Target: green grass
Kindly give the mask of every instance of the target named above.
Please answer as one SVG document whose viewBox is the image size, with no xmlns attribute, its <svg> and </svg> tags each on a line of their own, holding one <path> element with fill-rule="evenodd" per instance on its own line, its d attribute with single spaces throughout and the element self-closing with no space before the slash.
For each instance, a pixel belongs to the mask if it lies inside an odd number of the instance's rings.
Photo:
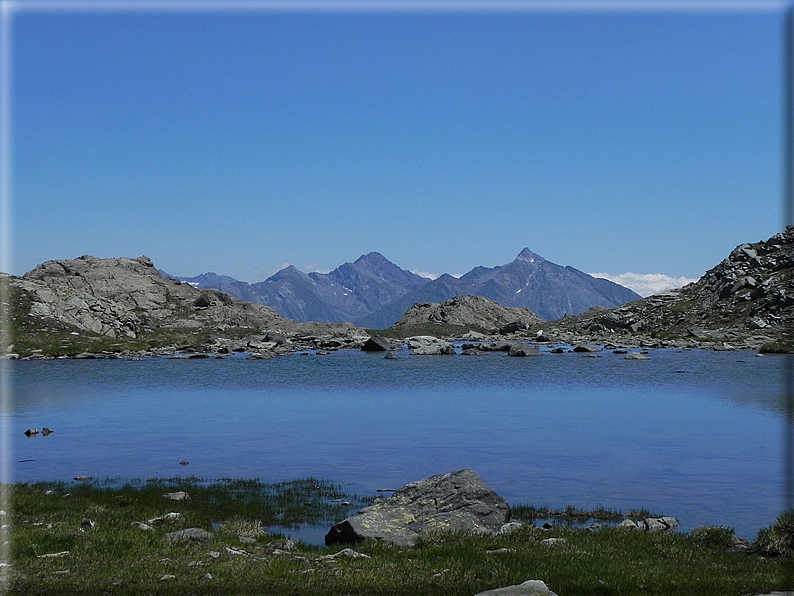
<svg viewBox="0 0 794 596">
<path fill-rule="evenodd" d="M 751 553 L 742 555 L 727 552 L 725 545 L 732 532 L 724 528 L 698 530 L 692 533 L 650 533 L 612 528 L 590 531 L 563 524 L 547 532 L 528 524 L 512 533 L 496 536 L 436 534 L 421 538 L 415 548 L 404 550 L 379 542 L 362 542 L 352 547 L 370 558 L 320 559 L 343 549 L 288 543 L 285 537 L 264 532 L 269 525 L 321 524 L 329 526 L 369 500 L 345 494 L 337 485 L 314 479 L 275 484 L 236 480 L 207 483 L 182 479 L 108 484 L 18 484 L 11 487 L 11 536 L 13 563 L 8 575 L 9 594 L 319 594 L 470 595 L 485 590 L 539 578 L 560 596 L 637 595 L 737 596 L 784 589 L 787 559 Z M 209 543 L 168 541 L 166 532 L 197 526 L 215 534 Z M 145 531 L 130 525 L 172 512 L 180 513 L 181 518 Z M 600 514 L 617 520 L 617 513 L 602 509 L 583 513 L 570 508 L 557 513 L 570 516 Z M 170 501 L 162 494 L 183 489 L 191 495 L 189 501 Z M 548 514 L 547 508 L 516 507 L 517 515 Z M 787 520 L 775 525 L 777 534 L 790 530 Z M 42 554 L 70 552 L 60 558 L 39 558 Z M 554 544 L 544 542 L 548 537 L 565 539 Z"/>
</svg>

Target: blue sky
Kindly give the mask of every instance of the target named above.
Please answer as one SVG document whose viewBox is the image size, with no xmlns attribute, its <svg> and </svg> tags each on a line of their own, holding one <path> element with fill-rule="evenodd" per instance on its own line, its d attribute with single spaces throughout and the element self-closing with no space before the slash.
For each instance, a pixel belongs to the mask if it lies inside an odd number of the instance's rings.
<svg viewBox="0 0 794 596">
<path fill-rule="evenodd" d="M 187 276 L 212 271 L 254 283 L 290 263 L 303 270 L 327 270 L 376 250 L 403 268 L 439 274 L 507 263 L 525 246 L 552 261 L 588 272 L 657 274 L 694 279 L 719 262 L 735 245 L 767 238 L 783 228 L 781 197 L 781 10 L 718 10 L 703 2 L 686 10 L 539 10 L 535 4 L 516 11 L 284 10 L 98 11 L 84 8 L 36 10 L 23 1 L 13 13 L 13 110 L 12 273 L 21 274 L 44 261 L 90 254 L 101 257 L 146 255 L 168 273 Z"/>
</svg>

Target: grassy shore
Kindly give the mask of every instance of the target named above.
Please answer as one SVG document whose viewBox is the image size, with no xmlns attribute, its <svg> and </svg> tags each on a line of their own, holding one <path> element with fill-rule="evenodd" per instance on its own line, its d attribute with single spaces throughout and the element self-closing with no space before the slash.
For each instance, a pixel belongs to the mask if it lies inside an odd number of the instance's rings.
<svg viewBox="0 0 794 596">
<path fill-rule="evenodd" d="M 534 579 L 543 580 L 558 596 L 633 595 L 741 596 L 785 589 L 790 559 L 752 548 L 745 554 L 728 553 L 731 529 L 713 528 L 684 533 L 652 533 L 607 527 L 594 531 L 557 521 L 548 532 L 529 524 L 509 534 L 494 536 L 439 534 L 423 538 L 414 549 L 401 549 L 380 543 L 364 542 L 352 546 L 361 557 L 333 556 L 344 549 L 294 543 L 282 535 L 268 533 L 270 526 L 332 525 L 369 500 L 347 494 L 338 486 L 314 479 L 277 484 L 232 480 L 209 483 L 175 479 L 120 484 L 84 483 L 17 484 L 11 487 L 10 509 L 1 522 L 11 525 L 12 567 L 7 567 L 4 582 L 9 594 L 278 594 L 305 595 L 385 594 L 402 595 L 469 594 Z M 577 521 L 588 515 L 572 511 L 554 512 L 541 508 L 515 507 L 513 517 L 527 521 L 533 517 L 561 514 Z M 194 527 L 210 531 L 213 536 L 204 542 L 168 539 L 167 533 Z M 164 493 L 188 492 L 187 500 L 170 500 Z M 602 511 L 604 519 L 622 517 L 612 512 Z"/>
</svg>

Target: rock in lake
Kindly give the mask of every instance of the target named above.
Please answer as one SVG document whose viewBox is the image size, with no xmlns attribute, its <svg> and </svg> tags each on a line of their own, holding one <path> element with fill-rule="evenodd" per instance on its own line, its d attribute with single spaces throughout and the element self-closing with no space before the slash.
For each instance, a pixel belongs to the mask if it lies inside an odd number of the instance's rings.
<svg viewBox="0 0 794 596">
<path fill-rule="evenodd" d="M 520 343 L 512 344 L 508 352 L 508 356 L 515 357 L 539 356 L 542 354 L 538 349 L 528 345 Z"/>
<path fill-rule="evenodd" d="M 378 336 L 374 336 L 369 338 L 361 348 L 361 351 L 389 351 L 391 348 L 389 341 L 386 339 Z"/>
<path fill-rule="evenodd" d="M 504 499 L 487 486 L 477 474 L 470 470 L 460 470 L 448 474 L 435 476 L 406 485 L 397 491 L 389 498 L 361 510 L 358 515 L 349 518 L 333 526 L 325 537 L 326 544 L 348 544 L 367 539 L 385 540 L 402 547 L 411 547 L 424 532 L 437 530 L 496 534 L 510 518 L 510 508 Z"/>
<path fill-rule="evenodd" d="M 455 354 L 455 350 L 453 345 L 446 341 L 432 336 L 414 336 L 406 339 L 413 355 L 446 355 Z"/>
</svg>

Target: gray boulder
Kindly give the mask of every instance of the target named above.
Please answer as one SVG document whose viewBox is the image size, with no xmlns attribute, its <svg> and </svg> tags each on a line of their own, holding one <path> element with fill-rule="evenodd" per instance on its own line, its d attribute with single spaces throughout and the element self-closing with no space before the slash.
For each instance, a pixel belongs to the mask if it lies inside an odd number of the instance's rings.
<svg viewBox="0 0 794 596">
<path fill-rule="evenodd" d="M 415 336 L 406 339 L 413 355 L 444 355 L 455 354 L 455 350 L 453 345 L 446 341 L 432 336 Z"/>
<path fill-rule="evenodd" d="M 516 343 L 511 346 L 507 356 L 516 357 L 539 356 L 542 354 L 538 349 L 528 345 L 519 343 Z"/>
<path fill-rule="evenodd" d="M 504 587 L 478 593 L 476 596 L 558 596 L 551 591 L 543 581 L 537 580 L 527 580 L 521 584 Z"/>
<path fill-rule="evenodd" d="M 448 531 L 496 534 L 510 518 L 510 508 L 504 499 L 487 486 L 477 474 L 470 470 L 461 470 L 447 474 L 435 476 L 409 484 L 398 490 L 389 498 L 361 510 L 358 515 L 348 518 L 332 527 L 325 537 L 325 544 L 348 544 L 367 539 L 385 540 L 402 547 L 411 547 L 422 534 L 429 531 Z"/>
<path fill-rule="evenodd" d="M 166 534 L 166 538 L 170 540 L 189 540 L 197 542 L 205 542 L 209 541 L 213 538 L 213 534 L 200 528 L 187 528 L 179 531 L 171 532 Z"/>
</svg>

